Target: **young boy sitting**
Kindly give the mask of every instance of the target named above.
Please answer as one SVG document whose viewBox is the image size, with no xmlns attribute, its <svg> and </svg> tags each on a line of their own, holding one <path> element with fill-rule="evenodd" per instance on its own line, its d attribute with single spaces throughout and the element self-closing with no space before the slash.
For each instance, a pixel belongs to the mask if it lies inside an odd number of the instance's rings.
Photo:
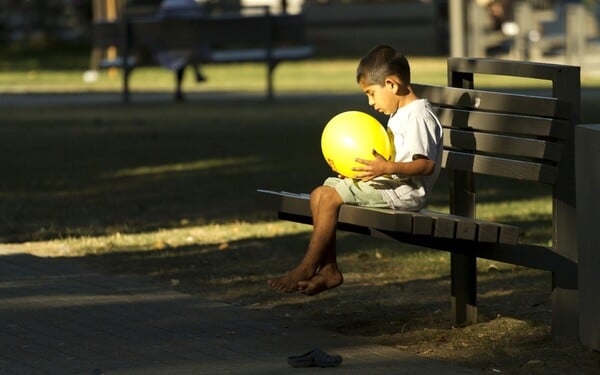
<svg viewBox="0 0 600 375">
<path fill-rule="evenodd" d="M 442 128 L 428 101 L 417 97 L 411 87 L 409 63 L 403 55 L 389 46 L 376 46 L 361 59 L 357 69 L 357 81 L 372 107 L 376 110 L 390 116 L 387 125 L 387 130 L 395 149 L 394 160 L 387 160 L 373 150 L 373 160 L 355 159 L 363 166 L 352 168 L 360 173 L 356 179 L 342 178 L 328 178 L 322 185 L 311 192 L 310 204 L 313 221 L 313 230 L 306 254 L 301 262 L 293 269 L 282 276 L 268 281 L 270 287 L 283 292 L 301 292 L 307 295 L 314 295 L 343 284 L 343 277 L 337 266 L 336 253 L 336 232 L 338 213 L 342 204 L 347 204 L 374 207 L 386 207 L 400 210 L 417 211 L 422 209 L 439 173 L 442 151 Z"/>
</svg>

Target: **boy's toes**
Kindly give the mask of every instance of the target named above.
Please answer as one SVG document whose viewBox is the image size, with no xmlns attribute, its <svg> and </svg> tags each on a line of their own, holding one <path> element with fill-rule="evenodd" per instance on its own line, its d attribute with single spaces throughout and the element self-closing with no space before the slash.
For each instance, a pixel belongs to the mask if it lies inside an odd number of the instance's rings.
<svg viewBox="0 0 600 375">
<path fill-rule="evenodd" d="M 298 291 L 298 286 L 293 283 L 287 283 L 283 281 L 280 279 L 275 279 L 273 280 L 268 280 L 268 285 L 272 288 L 279 291 L 287 293 L 290 293 Z"/>
<path fill-rule="evenodd" d="M 298 291 L 300 292 L 304 292 L 308 286 L 309 285 L 309 281 L 300 281 L 297 283 L 298 287 Z"/>
</svg>

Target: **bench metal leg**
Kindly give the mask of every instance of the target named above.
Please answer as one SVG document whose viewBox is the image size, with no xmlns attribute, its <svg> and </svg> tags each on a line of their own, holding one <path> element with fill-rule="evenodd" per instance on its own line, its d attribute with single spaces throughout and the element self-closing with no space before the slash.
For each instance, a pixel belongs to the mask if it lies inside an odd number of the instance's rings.
<svg viewBox="0 0 600 375">
<path fill-rule="evenodd" d="M 185 66 L 181 68 L 176 70 L 175 75 L 176 80 L 175 101 L 179 102 L 183 101 L 182 84 L 183 78 L 184 76 Z"/>
<path fill-rule="evenodd" d="M 600 352 L 600 272 L 600 248 L 598 241 L 596 229 L 600 220 L 600 205 L 597 200 L 597 193 L 600 189 L 600 129 L 600 124 L 581 125 L 576 128 L 576 139 L 575 143 L 577 168 L 576 173 L 577 219 L 578 241 L 578 257 L 579 265 L 578 269 L 579 291 L 578 301 L 580 322 L 579 330 L 582 344 Z"/>
<path fill-rule="evenodd" d="M 453 325 L 458 326 L 473 324 L 477 322 L 477 316 L 476 295 L 477 291 L 476 270 L 476 257 L 468 256 L 457 254 L 451 254 L 451 319 Z"/>
<path fill-rule="evenodd" d="M 129 84 L 128 80 L 129 82 L 130 69 L 124 65 L 122 69 L 123 73 L 123 78 L 122 99 L 124 103 L 128 103 L 130 99 Z"/>
<path fill-rule="evenodd" d="M 455 325 L 464 325 L 477 323 L 477 316 L 476 298 L 477 292 L 476 265 L 476 257 L 452 253 L 451 256 L 451 288 L 452 320 Z M 450 180 L 450 209 L 452 214 L 468 217 L 475 217 L 475 190 L 474 177 L 471 172 L 456 171 L 452 171 L 449 176 Z"/>
<path fill-rule="evenodd" d="M 120 25 L 120 32 L 121 36 L 120 46 L 122 59 L 121 64 L 123 74 L 123 78 L 122 99 L 124 103 L 128 103 L 130 98 L 129 91 L 129 77 L 131 69 L 129 65 L 130 45 L 130 28 L 128 16 L 124 15 L 121 20 Z"/>
<path fill-rule="evenodd" d="M 568 341 L 578 339 L 579 328 L 578 305 L 578 291 L 574 289 L 565 289 L 554 285 L 552 293 L 552 333 L 553 339 L 559 341 L 566 340 Z"/>
<path fill-rule="evenodd" d="M 270 61 L 272 62 L 267 62 L 267 100 L 270 100 L 269 101 L 274 99 L 274 88 L 273 81 L 274 71 L 278 63 L 277 61 Z"/>
</svg>

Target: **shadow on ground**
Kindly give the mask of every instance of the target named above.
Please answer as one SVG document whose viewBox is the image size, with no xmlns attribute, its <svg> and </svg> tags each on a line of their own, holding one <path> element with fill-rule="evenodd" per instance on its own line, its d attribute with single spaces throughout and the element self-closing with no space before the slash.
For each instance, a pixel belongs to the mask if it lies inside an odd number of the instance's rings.
<svg viewBox="0 0 600 375">
<path fill-rule="evenodd" d="M 256 205 L 256 188 L 307 192 L 318 185 L 331 173 L 322 158 L 320 148 L 320 132 L 325 123 L 334 115 L 345 110 L 356 109 L 371 113 L 361 95 L 317 98 L 282 98 L 271 104 L 261 99 L 247 98 L 182 103 L 162 102 L 144 102 L 125 105 L 115 103 L 41 106 L 33 110 L 26 106 L 0 108 L 3 120 L 0 130 L 0 147 L 4 150 L 0 165 L 4 177 L 0 182 L 0 242 L 16 242 L 119 233 L 134 233 L 181 226 L 183 222 L 193 225 L 262 219 L 273 215 Z M 518 198 L 527 199 L 548 194 L 546 189 L 523 191 L 517 184 L 513 193 L 499 193 L 495 186 L 506 182 L 484 180 L 480 187 L 482 195 L 492 201 L 508 201 Z M 431 202 L 435 205 L 444 205 L 445 185 L 443 176 Z"/>
</svg>

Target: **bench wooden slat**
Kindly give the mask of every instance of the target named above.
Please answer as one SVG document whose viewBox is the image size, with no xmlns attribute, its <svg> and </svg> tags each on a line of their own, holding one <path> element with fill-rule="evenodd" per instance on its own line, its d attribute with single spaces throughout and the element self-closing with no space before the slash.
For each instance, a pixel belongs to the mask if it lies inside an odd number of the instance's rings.
<svg viewBox="0 0 600 375">
<path fill-rule="evenodd" d="M 493 243 L 497 243 L 499 238 L 499 229 L 497 225 L 490 223 L 478 223 L 478 229 L 477 238 L 479 242 Z"/>
<path fill-rule="evenodd" d="M 549 117 L 567 119 L 571 113 L 571 105 L 568 103 L 555 98 L 514 94 L 505 93 L 490 91 L 428 85 L 415 84 L 410 84 L 417 96 L 427 98 L 433 105 L 459 107 L 464 109 L 532 116 Z"/>
<path fill-rule="evenodd" d="M 131 47 L 186 48 L 204 44 L 217 45 L 221 43 L 245 45 L 251 43 L 255 46 L 260 45 L 264 46 L 269 40 L 271 28 L 267 17 L 261 16 L 254 17 L 226 18 L 214 18 L 210 17 L 195 19 L 157 19 L 133 20 L 129 22 L 130 42 Z M 246 31 L 242 33 L 238 32 L 241 28 Z"/>
<path fill-rule="evenodd" d="M 532 137 L 549 137 L 559 139 L 564 139 L 568 133 L 570 125 L 567 121 L 551 118 L 538 117 L 474 111 L 446 108 L 436 108 L 436 113 L 442 125 L 448 127 L 469 129 L 490 132 L 517 134 Z"/>
<path fill-rule="evenodd" d="M 446 128 L 444 131 L 444 148 L 461 149 L 501 155 L 512 157 L 531 158 L 553 161 L 560 160 L 562 146 L 558 143 L 535 139 L 476 132 L 451 129 Z"/>
<path fill-rule="evenodd" d="M 468 153 L 449 150 L 444 150 L 442 162 L 442 167 L 466 171 L 471 171 L 475 173 L 491 175 L 502 177 L 507 177 L 522 180 L 535 181 L 547 184 L 550 184 L 556 181 L 557 173 L 557 168 L 551 165 L 526 161 L 515 160 Z"/>
<path fill-rule="evenodd" d="M 456 239 L 472 241 L 476 239 L 477 229 L 477 224 L 473 221 L 468 221 L 462 220 L 457 222 L 456 235 Z M 516 238 L 515 241 L 516 243 Z"/>
<path fill-rule="evenodd" d="M 511 226 L 505 225 L 501 225 L 500 230 L 498 242 L 502 244 L 515 244 L 518 242 L 518 238 L 520 234 L 520 231 L 518 227 Z"/>
<path fill-rule="evenodd" d="M 454 239 L 456 234 L 456 230 L 457 222 L 456 218 L 433 211 L 424 210 L 419 213 L 427 216 L 432 217 L 434 226 L 433 233 L 433 237 L 439 238 Z"/>
<path fill-rule="evenodd" d="M 507 244 L 517 244 L 518 238 L 520 231 L 518 227 L 510 225 L 494 222 L 471 218 L 469 218 L 443 213 L 427 210 L 421 210 L 422 213 L 432 217 L 441 218 L 446 218 L 449 220 L 455 220 L 456 226 L 455 239 L 472 241 Z"/>
<path fill-rule="evenodd" d="M 293 197 L 282 197 L 279 201 L 279 206 L 278 210 L 281 212 L 290 213 L 303 216 L 312 217 L 312 214 L 310 209 L 309 200 L 308 196 L 304 197 L 300 195 Z M 294 198 L 292 199 L 284 199 L 286 198 Z"/>
<path fill-rule="evenodd" d="M 226 63 L 227 62 L 246 62 L 263 61 L 268 58 L 267 51 L 263 49 L 256 48 L 254 49 L 242 49 L 215 51 L 210 52 L 210 62 Z M 272 50 L 271 58 L 276 61 L 281 60 L 297 60 L 304 59 L 311 56 L 313 53 L 313 46 L 294 46 L 292 47 L 277 47 Z"/>
<path fill-rule="evenodd" d="M 434 223 L 432 217 L 427 215 L 413 215 L 413 227 L 412 232 L 414 235 L 431 236 L 433 233 Z"/>
<path fill-rule="evenodd" d="M 343 224 L 346 223 L 385 230 L 391 230 L 404 233 L 412 233 L 413 212 L 397 211 L 389 209 L 368 208 L 349 205 L 342 205 L 338 218 L 338 222 Z"/>
<path fill-rule="evenodd" d="M 434 230 L 434 237 L 439 238 L 454 239 L 455 237 L 456 220 L 447 217 L 433 216 L 435 225 Z"/>
<path fill-rule="evenodd" d="M 454 236 L 453 238 L 464 240 L 471 240 L 469 241 L 477 240 L 477 225 L 475 219 L 466 219 L 459 216 L 427 210 L 422 210 L 421 212 L 431 217 L 442 218 L 446 218 L 449 220 L 454 220 L 455 224 Z"/>
<path fill-rule="evenodd" d="M 528 78 L 551 80 L 556 79 L 556 65 L 536 62 L 512 61 L 481 58 L 448 58 L 448 70 L 455 72 L 500 75 L 505 75 Z M 579 69 L 578 67 L 563 65 L 561 67 L 562 70 L 575 70 Z"/>
</svg>

